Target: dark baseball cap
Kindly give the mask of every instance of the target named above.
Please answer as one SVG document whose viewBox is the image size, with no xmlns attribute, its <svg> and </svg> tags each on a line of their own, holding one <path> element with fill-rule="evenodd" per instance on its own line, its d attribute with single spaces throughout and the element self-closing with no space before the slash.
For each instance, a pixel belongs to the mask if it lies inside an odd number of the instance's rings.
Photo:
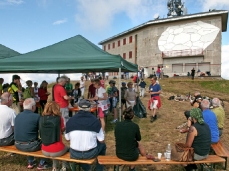
<svg viewBox="0 0 229 171">
<path fill-rule="evenodd" d="M 91 105 L 90 101 L 83 99 L 81 101 L 80 99 L 79 106 L 81 108 L 89 108 Z"/>
</svg>

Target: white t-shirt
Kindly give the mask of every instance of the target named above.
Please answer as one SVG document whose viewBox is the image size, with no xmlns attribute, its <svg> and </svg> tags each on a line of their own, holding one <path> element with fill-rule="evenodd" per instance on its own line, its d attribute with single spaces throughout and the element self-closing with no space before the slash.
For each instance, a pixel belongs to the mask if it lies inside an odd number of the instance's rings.
<svg viewBox="0 0 229 171">
<path fill-rule="evenodd" d="M 5 105 L 0 105 L 0 119 L 1 117 L 0 122 L 0 139 L 6 138 L 10 136 L 13 132 L 12 126 L 14 126 L 16 114 L 15 114 L 14 110 Z"/>
<path fill-rule="evenodd" d="M 101 107 L 102 108 L 102 112 L 103 111 L 108 109 L 107 103 L 107 99 L 105 100 L 98 100 L 98 107 Z M 100 87 L 100 88 L 96 90 L 96 96 L 98 96 L 100 98 L 104 98 L 104 93 L 106 93 L 106 90 L 102 87 Z"/>
<path fill-rule="evenodd" d="M 109 76 L 109 73 L 107 72 L 106 71 L 105 76 Z"/>
<path fill-rule="evenodd" d="M 99 142 L 104 140 L 104 134 L 102 128 L 101 128 L 99 133 L 94 132 L 90 131 L 80 131 L 78 130 L 72 131 L 66 134 L 65 135 L 66 140 L 70 140 L 70 147 L 75 150 L 80 151 L 87 151 L 96 147 L 97 147 L 97 138 Z"/>
</svg>

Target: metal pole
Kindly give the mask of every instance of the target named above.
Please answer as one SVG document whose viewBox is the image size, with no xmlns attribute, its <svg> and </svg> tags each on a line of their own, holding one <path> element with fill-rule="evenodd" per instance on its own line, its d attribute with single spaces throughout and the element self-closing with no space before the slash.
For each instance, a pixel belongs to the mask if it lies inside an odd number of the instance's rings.
<svg viewBox="0 0 229 171">
<path fill-rule="evenodd" d="M 121 68 L 119 68 L 119 120 L 121 123 L 121 115 L 122 117 L 121 110 Z"/>
</svg>

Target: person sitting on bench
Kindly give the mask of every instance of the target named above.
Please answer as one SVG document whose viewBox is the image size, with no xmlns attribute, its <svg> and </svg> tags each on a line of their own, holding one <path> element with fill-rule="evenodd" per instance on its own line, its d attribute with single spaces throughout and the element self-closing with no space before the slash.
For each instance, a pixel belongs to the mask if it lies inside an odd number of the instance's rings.
<svg viewBox="0 0 229 171">
<path fill-rule="evenodd" d="M 49 101 L 45 106 L 44 110 L 40 119 L 39 124 L 40 135 L 42 142 L 42 151 L 43 155 L 50 157 L 58 157 L 63 155 L 70 149 L 62 143 L 62 134 L 65 130 L 64 121 L 62 117 L 61 116 L 60 108 L 58 104 L 53 101 Z M 59 161 L 55 160 L 53 160 L 53 170 L 51 171 L 57 171 L 58 169 Z M 61 171 L 66 171 L 68 166 L 67 162 L 63 160 Z"/>
<path fill-rule="evenodd" d="M 0 112 L 0 132 L 0 146 L 4 146 L 13 145 L 14 143 L 14 124 L 16 115 L 14 110 L 9 107 L 10 106 L 11 106 L 13 102 L 13 98 L 11 94 L 7 92 L 6 92 L 1 95 Z"/>
<path fill-rule="evenodd" d="M 211 144 L 211 134 L 209 126 L 205 123 L 202 115 L 202 111 L 198 108 L 194 108 L 190 110 L 190 115 L 194 124 L 190 127 L 187 137 L 185 145 L 187 147 L 193 147 L 194 149 L 194 160 L 201 160 L 207 158 L 210 150 Z M 192 171 L 193 169 L 197 169 L 197 166 L 194 164 L 190 164 L 185 167 L 186 171 Z"/>
<path fill-rule="evenodd" d="M 36 109 L 36 103 L 33 98 L 27 98 L 23 103 L 23 105 L 24 111 L 18 114 L 15 119 L 14 135 L 15 141 L 15 145 L 18 150 L 26 152 L 33 152 L 41 150 L 41 146 L 42 142 L 41 141 L 38 137 L 39 127 L 39 123 L 40 115 L 34 112 Z M 27 157 L 28 161 L 28 165 L 27 168 L 29 169 L 33 169 L 33 168 L 36 164 L 33 156 L 29 156 Z M 41 170 L 46 169 L 50 168 L 49 167 L 44 159 L 41 159 L 37 169 Z"/>
<path fill-rule="evenodd" d="M 66 125 L 66 132 L 65 137 L 67 141 L 70 141 L 70 157 L 74 159 L 78 159 L 80 160 L 87 159 L 91 159 L 95 158 L 99 155 L 105 155 L 106 151 L 106 145 L 104 142 L 104 133 L 102 128 L 101 123 L 94 115 L 90 113 L 90 108 L 91 104 L 88 100 L 82 99 L 79 103 L 79 112 L 71 118 L 69 120 Z M 81 164 L 81 168 L 82 167 L 84 171 L 89 171 L 90 169 L 90 165 L 86 164 Z M 96 167 L 96 171 L 101 171 L 103 170 L 103 166 L 98 163 L 97 163 Z M 70 164 L 72 171 L 76 171 L 76 163 L 70 163 Z"/>
<path fill-rule="evenodd" d="M 139 127 L 136 123 L 132 122 L 132 120 L 134 116 L 134 112 L 131 106 L 126 109 L 125 109 L 123 113 L 125 120 L 122 122 L 118 122 L 116 125 L 114 135 L 115 133 L 116 153 L 117 157 L 124 160 L 129 161 L 134 161 L 138 159 L 139 155 L 139 152 L 142 156 L 146 156 L 146 154 L 145 150 L 141 144 L 138 142 L 141 140 L 141 136 Z M 135 167 L 134 166 L 130 166 L 130 171 L 135 171 Z"/>
<path fill-rule="evenodd" d="M 216 115 L 209 109 L 210 105 L 210 104 L 209 100 L 205 99 L 201 102 L 201 105 L 202 113 L 204 120 L 204 122 L 209 126 L 211 133 L 211 142 L 213 143 L 217 143 L 219 140 L 219 132 L 218 128 Z"/>
<path fill-rule="evenodd" d="M 220 100 L 217 98 L 213 98 L 212 101 L 213 108 L 212 110 L 215 114 L 217 118 L 218 124 L 219 136 L 221 136 L 223 131 L 225 116 L 225 112 L 222 106 L 221 105 Z"/>
</svg>

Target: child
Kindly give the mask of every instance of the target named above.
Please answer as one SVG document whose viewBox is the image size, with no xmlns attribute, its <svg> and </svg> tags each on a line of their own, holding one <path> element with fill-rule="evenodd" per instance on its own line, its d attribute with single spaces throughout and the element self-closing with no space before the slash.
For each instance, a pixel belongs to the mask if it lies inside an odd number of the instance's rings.
<svg viewBox="0 0 229 171">
<path fill-rule="evenodd" d="M 142 78 L 139 84 L 140 90 L 140 97 L 144 97 L 146 84 L 143 78 Z"/>
<path fill-rule="evenodd" d="M 121 111 L 123 111 L 123 107 L 124 105 L 126 109 L 126 101 L 124 96 L 125 94 L 126 89 L 127 91 L 126 83 L 124 82 L 122 82 L 121 93 Z"/>
</svg>

